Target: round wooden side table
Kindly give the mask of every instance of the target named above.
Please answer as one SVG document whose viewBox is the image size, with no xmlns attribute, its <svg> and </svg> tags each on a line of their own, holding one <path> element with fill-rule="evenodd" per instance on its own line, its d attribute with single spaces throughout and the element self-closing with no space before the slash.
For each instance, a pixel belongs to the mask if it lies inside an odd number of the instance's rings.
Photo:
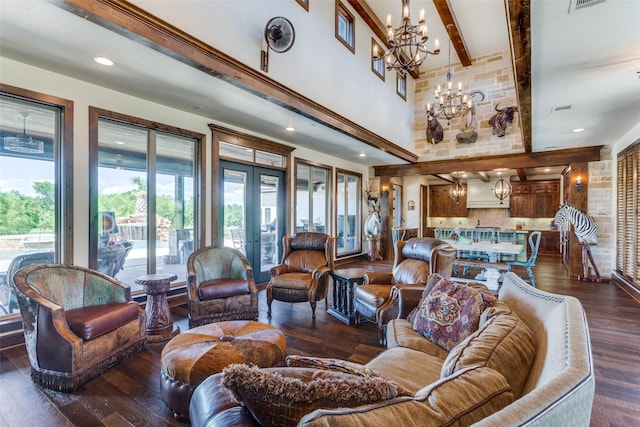
<svg viewBox="0 0 640 427">
<path fill-rule="evenodd" d="M 176 280 L 177 276 L 174 274 L 151 274 L 137 277 L 135 282 L 142 285 L 144 291 L 147 296 L 147 301 L 145 310 L 146 314 L 146 329 L 147 341 L 152 342 L 157 342 L 169 340 L 180 332 L 179 326 L 174 328 L 173 320 L 168 303 L 166 294 L 169 290 L 171 281 Z"/>
</svg>

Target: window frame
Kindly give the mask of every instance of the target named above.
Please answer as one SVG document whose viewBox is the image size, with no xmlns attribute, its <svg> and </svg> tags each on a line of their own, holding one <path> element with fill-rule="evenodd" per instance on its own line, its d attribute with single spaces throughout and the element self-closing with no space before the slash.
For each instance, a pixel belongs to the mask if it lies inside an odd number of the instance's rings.
<svg viewBox="0 0 640 427">
<path fill-rule="evenodd" d="M 407 91 L 407 79 L 405 74 L 398 72 L 396 74 L 396 94 L 405 101 L 406 101 Z"/>
<path fill-rule="evenodd" d="M 331 190 L 333 187 L 332 183 L 333 173 L 332 168 L 333 167 L 316 162 L 297 158 L 294 161 L 294 174 L 295 178 L 294 183 L 294 215 L 293 222 L 297 232 L 298 216 L 298 175 L 299 167 L 302 165 L 310 168 L 310 177 L 309 184 L 312 184 L 313 169 L 318 169 L 325 170 L 327 179 L 325 194 L 325 233 L 330 234 L 332 223 L 332 197 Z M 309 231 L 311 231 L 311 216 L 314 211 L 313 200 L 314 202 L 313 192 L 309 191 L 308 209 L 309 215 Z"/>
<path fill-rule="evenodd" d="M 204 244 L 206 234 L 204 228 L 205 208 L 202 202 L 204 185 L 204 174 L 205 166 L 204 149 L 206 142 L 206 135 L 190 131 L 140 118 L 95 107 L 89 106 L 89 226 L 88 234 L 89 248 L 89 268 L 97 269 L 98 243 L 98 186 L 99 120 L 105 120 L 130 126 L 143 128 L 152 134 L 159 132 L 196 140 L 194 182 L 194 251 Z M 147 170 L 147 174 L 151 173 L 155 174 L 155 163 L 152 168 Z M 151 156 L 146 162 L 155 161 Z M 149 212 L 153 214 L 154 210 L 152 206 Z M 153 241 L 150 248 L 155 249 Z M 150 181 L 149 186 L 154 185 Z"/>
<path fill-rule="evenodd" d="M 372 36 L 371 41 L 371 72 L 379 78 L 384 82 L 386 79 L 386 67 L 383 55 L 385 50 Z M 376 60 L 375 56 L 375 52 L 376 46 L 380 56 Z M 381 65 L 381 70 L 376 69 L 378 63 Z"/>
<path fill-rule="evenodd" d="M 363 175 L 359 173 L 339 168 L 335 168 L 334 177 L 334 216 L 333 221 L 335 225 L 335 259 L 344 258 L 362 253 L 363 248 L 362 238 L 363 234 L 362 197 Z M 340 174 L 357 178 L 359 184 L 355 187 L 357 192 L 355 201 L 356 213 L 355 224 L 356 228 L 355 239 L 355 246 L 353 250 L 348 250 L 348 245 L 345 245 L 346 250 L 342 252 L 338 252 L 338 241 L 339 237 L 338 232 L 339 228 L 338 213 L 339 204 L 338 197 L 339 193 L 338 189 L 339 181 L 338 177 Z M 349 199 L 348 191 L 345 191 L 345 212 L 349 211 L 348 201 Z M 348 212 L 345 216 L 348 226 Z"/>
<path fill-rule="evenodd" d="M 56 237 L 55 246 L 55 262 L 66 264 L 74 264 L 74 257 L 73 226 L 74 222 L 73 161 L 73 144 L 74 102 L 66 99 L 0 83 L 0 94 L 5 97 L 28 103 L 38 104 L 59 110 L 57 124 L 59 128 L 58 136 L 59 140 L 54 146 L 55 178 L 55 213 L 56 217 L 54 229 Z M 4 331 L 19 331 L 22 326 L 20 313 L 0 315 L 0 320 L 4 325 Z M 15 339 L 17 344 L 23 338 L 21 332 L 18 337 L 11 334 L 7 335 L 5 340 L 8 345 Z"/>
<path fill-rule="evenodd" d="M 335 13 L 335 37 L 355 55 L 355 17 L 340 0 L 336 0 Z M 339 31 L 340 25 L 340 19 L 341 17 L 347 22 L 347 39 L 343 38 Z"/>
<path fill-rule="evenodd" d="M 310 0 L 296 0 L 297 3 L 301 6 L 308 12 L 309 10 L 309 4 Z"/>
</svg>

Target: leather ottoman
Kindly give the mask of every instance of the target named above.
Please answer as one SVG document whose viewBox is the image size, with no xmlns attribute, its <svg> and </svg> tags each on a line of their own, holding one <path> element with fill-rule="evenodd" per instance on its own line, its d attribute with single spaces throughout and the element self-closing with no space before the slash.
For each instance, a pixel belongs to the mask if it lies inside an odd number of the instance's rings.
<svg viewBox="0 0 640 427">
<path fill-rule="evenodd" d="M 261 367 L 273 367 L 283 362 L 286 351 L 286 340 L 284 334 L 275 327 L 255 321 L 226 321 L 204 325 L 191 329 L 172 338 L 164 348 L 161 355 L 161 382 L 160 386 L 162 399 L 173 412 L 176 419 L 189 419 L 189 404 L 194 389 L 210 375 L 221 372 L 226 366 L 235 363 L 252 364 Z"/>
</svg>

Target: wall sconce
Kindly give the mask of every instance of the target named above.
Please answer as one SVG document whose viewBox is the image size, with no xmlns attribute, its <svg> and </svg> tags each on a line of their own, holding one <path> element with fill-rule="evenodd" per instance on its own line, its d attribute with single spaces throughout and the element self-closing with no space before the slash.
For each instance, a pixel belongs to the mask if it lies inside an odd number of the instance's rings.
<svg viewBox="0 0 640 427">
<path fill-rule="evenodd" d="M 576 179 L 575 186 L 576 191 L 578 192 L 582 191 L 583 187 L 583 185 L 582 180 L 580 175 L 578 175 Z"/>
<path fill-rule="evenodd" d="M 413 200 L 409 200 L 407 203 L 407 209 L 410 210 L 414 210 L 415 208 L 415 202 Z"/>
<path fill-rule="evenodd" d="M 386 186 L 382 186 L 381 189 L 381 197 L 386 198 L 387 198 L 389 194 L 388 189 Z"/>
</svg>

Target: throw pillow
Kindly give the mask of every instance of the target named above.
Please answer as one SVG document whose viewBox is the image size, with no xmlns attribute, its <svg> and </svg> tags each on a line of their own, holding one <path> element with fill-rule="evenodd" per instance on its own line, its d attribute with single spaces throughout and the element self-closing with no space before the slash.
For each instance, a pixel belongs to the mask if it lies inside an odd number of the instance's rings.
<svg viewBox="0 0 640 427">
<path fill-rule="evenodd" d="M 287 367 L 312 368 L 335 372 L 340 372 L 345 374 L 356 375 L 361 377 L 370 378 L 378 377 L 390 382 L 394 382 L 390 378 L 364 365 L 354 362 L 339 359 L 329 358 L 308 357 L 295 355 L 289 355 L 286 360 Z M 398 384 L 396 384 L 398 392 L 398 396 L 412 396 L 413 394 Z"/>
<path fill-rule="evenodd" d="M 489 305 L 496 301 L 496 297 L 485 287 L 486 291 L 479 286 L 469 286 L 463 283 L 457 283 L 443 278 L 431 291 L 417 311 L 414 322 L 414 329 L 432 342 L 444 348 L 449 351 L 477 330 L 481 314 Z"/>
<path fill-rule="evenodd" d="M 296 426 L 304 415 L 318 408 L 350 407 L 395 398 L 397 394 L 397 385 L 379 377 L 370 378 L 330 371 L 304 368 L 266 368 L 262 369 L 241 364 L 233 364 L 223 370 L 223 386 L 229 389 L 235 399 L 247 408 L 262 426 Z"/>
<path fill-rule="evenodd" d="M 408 321 L 413 324 L 415 320 L 415 316 L 419 308 L 422 304 L 424 300 L 428 295 L 436 284 L 438 284 L 442 280 L 444 280 L 444 277 L 437 273 L 432 273 L 434 274 L 430 274 L 428 279 L 420 301 L 416 307 L 411 311 L 407 317 Z"/>
</svg>

